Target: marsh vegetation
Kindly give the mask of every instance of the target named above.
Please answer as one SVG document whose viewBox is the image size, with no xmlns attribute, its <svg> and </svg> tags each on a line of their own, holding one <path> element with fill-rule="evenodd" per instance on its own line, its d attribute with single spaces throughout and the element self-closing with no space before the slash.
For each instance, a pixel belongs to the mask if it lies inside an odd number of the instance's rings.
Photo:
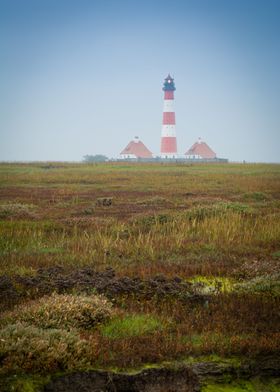
<svg viewBox="0 0 280 392">
<path fill-rule="evenodd" d="M 202 357 L 215 355 L 221 358 L 279 358 L 280 348 L 280 165 L 199 164 L 195 165 L 106 163 L 100 164 L 39 164 L 0 164 L 0 258 L 1 322 L 0 339 L 1 387 L 15 391 L 39 390 L 55 374 L 93 369 L 114 369 L 129 371 L 166 362 L 195 361 Z M 269 391 L 279 390 L 275 379 Z"/>
</svg>

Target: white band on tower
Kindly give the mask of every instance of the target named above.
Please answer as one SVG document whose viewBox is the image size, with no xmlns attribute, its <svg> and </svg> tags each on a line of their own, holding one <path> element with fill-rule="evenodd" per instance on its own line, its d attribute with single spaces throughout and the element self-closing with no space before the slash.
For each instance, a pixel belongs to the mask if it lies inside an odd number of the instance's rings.
<svg viewBox="0 0 280 392">
<path fill-rule="evenodd" d="M 175 125 L 162 125 L 162 134 L 161 132 L 162 137 L 176 137 L 176 134 Z"/>
<path fill-rule="evenodd" d="M 163 112 L 174 112 L 174 100 L 164 100 L 164 103 Z"/>
</svg>

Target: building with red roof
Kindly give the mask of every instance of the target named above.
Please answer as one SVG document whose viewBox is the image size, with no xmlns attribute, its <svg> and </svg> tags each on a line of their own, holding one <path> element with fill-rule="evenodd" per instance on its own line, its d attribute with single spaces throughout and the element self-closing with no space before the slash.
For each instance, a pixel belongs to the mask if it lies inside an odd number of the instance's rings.
<svg viewBox="0 0 280 392">
<path fill-rule="evenodd" d="M 197 142 L 193 144 L 193 146 L 185 153 L 186 157 L 186 159 L 205 159 L 207 160 L 216 159 L 216 153 L 208 146 L 206 142 L 203 142 L 200 137 Z"/>
<path fill-rule="evenodd" d="M 130 142 L 127 146 L 120 154 L 121 158 L 124 159 L 136 159 L 141 158 L 148 159 L 153 157 L 152 152 L 139 140 L 138 136 L 136 136 L 133 141 Z"/>
</svg>

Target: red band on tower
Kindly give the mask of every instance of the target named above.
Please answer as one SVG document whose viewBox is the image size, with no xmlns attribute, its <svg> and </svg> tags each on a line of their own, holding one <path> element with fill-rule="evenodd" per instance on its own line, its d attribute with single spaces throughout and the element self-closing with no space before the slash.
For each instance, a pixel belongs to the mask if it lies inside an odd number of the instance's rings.
<svg viewBox="0 0 280 392">
<path fill-rule="evenodd" d="M 163 112 L 163 124 L 165 125 L 172 124 L 170 125 L 175 125 L 175 113 L 173 112 Z"/>
<path fill-rule="evenodd" d="M 174 92 L 172 91 L 165 91 L 164 94 L 164 99 L 169 100 L 173 100 L 174 98 Z"/>
<path fill-rule="evenodd" d="M 177 145 L 176 138 L 172 137 L 165 137 L 161 139 L 161 153 L 171 153 L 176 154 L 177 152 Z"/>
</svg>

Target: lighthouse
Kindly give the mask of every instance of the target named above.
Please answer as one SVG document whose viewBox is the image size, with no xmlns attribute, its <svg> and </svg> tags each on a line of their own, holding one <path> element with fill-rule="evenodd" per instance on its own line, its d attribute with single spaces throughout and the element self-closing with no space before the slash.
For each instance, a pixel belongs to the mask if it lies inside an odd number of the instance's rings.
<svg viewBox="0 0 280 392">
<path fill-rule="evenodd" d="M 174 80 L 169 74 L 165 79 L 163 88 L 164 94 L 164 100 L 163 119 L 161 137 L 161 158 L 170 159 L 177 158 L 177 145 L 175 125 L 174 99 L 174 92 L 176 89 L 174 84 Z"/>
</svg>

